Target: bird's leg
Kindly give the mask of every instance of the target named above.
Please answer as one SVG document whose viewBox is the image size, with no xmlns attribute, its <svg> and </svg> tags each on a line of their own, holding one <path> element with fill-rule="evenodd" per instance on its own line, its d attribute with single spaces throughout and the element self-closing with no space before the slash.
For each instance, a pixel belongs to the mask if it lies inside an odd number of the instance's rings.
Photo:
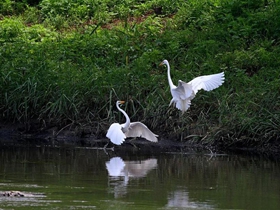
<svg viewBox="0 0 280 210">
<path fill-rule="evenodd" d="M 180 141 L 183 142 L 184 136 L 183 128 L 184 126 L 184 122 L 182 121 L 181 123 L 181 127 L 182 131 L 180 137 Z"/>
<path fill-rule="evenodd" d="M 181 112 L 179 117 L 181 120 L 181 128 L 180 141 L 183 142 L 184 136 L 184 131 L 183 133 L 184 129 L 184 120 L 182 116 L 183 116 L 183 112 L 182 114 Z"/>
<path fill-rule="evenodd" d="M 110 150 L 114 151 L 114 146 L 110 148 L 107 148 L 108 144 L 109 146 L 110 141 L 108 141 L 108 142 L 103 148 L 104 150 L 108 149 L 107 150 L 111 149 Z"/>
<path fill-rule="evenodd" d="M 130 143 L 133 147 L 138 149 L 138 147 L 133 143 L 129 142 L 129 145 Z"/>
<path fill-rule="evenodd" d="M 129 144 L 133 146 L 133 147 L 138 149 L 138 147 L 133 143 L 131 142 L 135 139 L 137 138 L 133 138 L 128 142 L 127 143 Z"/>
<path fill-rule="evenodd" d="M 106 150 L 106 148 L 103 148 L 104 153 L 108 156 L 109 156 L 109 154 Z"/>
<path fill-rule="evenodd" d="M 109 143 L 109 140 L 108 142 L 103 148 L 105 151 Z"/>
</svg>

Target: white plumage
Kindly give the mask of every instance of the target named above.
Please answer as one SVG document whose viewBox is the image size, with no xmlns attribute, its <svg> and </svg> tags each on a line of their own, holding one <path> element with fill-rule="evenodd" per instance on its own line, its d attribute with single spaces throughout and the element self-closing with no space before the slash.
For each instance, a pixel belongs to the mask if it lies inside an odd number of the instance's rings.
<svg viewBox="0 0 280 210">
<path fill-rule="evenodd" d="M 113 123 L 108 130 L 106 137 L 108 137 L 111 141 L 113 143 L 117 145 L 121 145 L 125 140 L 126 136 L 123 132 L 122 130 L 122 126 L 118 123 Z"/>
<path fill-rule="evenodd" d="M 128 116 L 125 111 L 120 108 L 119 105 L 124 103 L 124 101 L 116 101 L 116 106 L 120 112 L 121 111 L 124 114 L 126 118 L 126 122 L 124 124 L 114 123 L 110 126 L 106 135 L 106 137 L 110 139 L 111 142 L 117 145 L 121 145 L 125 140 L 126 138 L 131 137 L 141 137 L 146 139 L 152 142 L 156 142 L 158 141 L 157 137 L 159 136 L 149 130 L 146 125 L 140 122 L 130 122 L 130 118 Z"/>
<path fill-rule="evenodd" d="M 174 85 L 171 79 L 170 72 L 170 66 L 168 61 L 164 60 L 160 65 L 166 65 L 167 67 L 168 80 L 172 96 L 173 97 L 169 105 L 173 104 L 174 103 L 177 109 L 181 110 L 184 113 L 190 107 L 191 103 L 191 101 L 195 96 L 198 91 L 202 89 L 206 91 L 210 91 L 216 88 L 217 88 L 223 84 L 225 78 L 224 76 L 224 72 L 223 72 L 216 74 L 201 76 L 195 78 L 189 82 L 187 83 L 183 81 L 179 80 L 178 82 L 178 86 Z"/>
<path fill-rule="evenodd" d="M 110 176 L 114 176 L 115 177 L 119 176 L 136 177 L 142 177 L 146 176 L 148 171 L 157 167 L 157 159 L 149 159 L 138 161 L 123 161 L 123 159 L 119 157 L 114 157 L 109 160 L 111 161 L 106 162 L 106 167 Z"/>
</svg>

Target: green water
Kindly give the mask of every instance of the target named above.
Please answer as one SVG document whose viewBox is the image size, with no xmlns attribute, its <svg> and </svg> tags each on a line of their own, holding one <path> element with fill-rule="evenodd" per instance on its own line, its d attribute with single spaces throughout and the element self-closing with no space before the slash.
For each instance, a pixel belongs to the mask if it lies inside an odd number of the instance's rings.
<svg viewBox="0 0 280 210">
<path fill-rule="evenodd" d="M 0 197 L 0 209 L 139 209 L 250 209 L 254 210 L 263 209 L 280 209 L 280 166 L 278 161 L 263 157 L 259 157 L 228 155 L 215 156 L 188 154 L 161 154 L 153 156 L 137 152 L 129 153 L 108 151 L 108 155 L 104 151 L 90 148 L 13 147 L 0 147 L 0 191 L 9 191 L 13 190 L 33 194 L 34 197 Z"/>
</svg>

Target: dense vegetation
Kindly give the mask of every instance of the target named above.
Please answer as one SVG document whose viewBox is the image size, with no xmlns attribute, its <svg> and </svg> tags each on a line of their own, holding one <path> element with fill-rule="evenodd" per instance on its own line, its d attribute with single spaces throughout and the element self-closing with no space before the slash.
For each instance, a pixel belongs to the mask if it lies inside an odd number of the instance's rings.
<svg viewBox="0 0 280 210">
<path fill-rule="evenodd" d="M 7 0 L 0 2 L 0 110 L 2 122 L 19 122 L 25 124 L 27 132 L 35 121 L 44 127 L 55 124 L 62 127 L 70 125 L 80 129 L 89 125 L 96 137 L 104 137 L 110 123 L 124 120 L 123 116 L 115 110 L 115 100 L 120 99 L 127 101 L 124 108 L 134 121 L 139 120 L 145 123 L 155 132 L 166 138 L 226 146 L 258 146 L 265 147 L 278 142 L 280 134 L 280 6 L 279 0 L 179 0 L 175 1 L 167 0 L 66 0 L 16 1 Z M 226 82 L 219 88 L 211 92 L 200 92 L 193 101 L 191 107 L 183 116 L 173 107 L 168 107 L 171 97 L 167 81 L 166 68 L 157 66 L 164 59 L 169 59 L 171 66 L 171 72 L 175 85 L 178 79 L 188 81 L 197 76 L 225 71 Z"/>
</svg>

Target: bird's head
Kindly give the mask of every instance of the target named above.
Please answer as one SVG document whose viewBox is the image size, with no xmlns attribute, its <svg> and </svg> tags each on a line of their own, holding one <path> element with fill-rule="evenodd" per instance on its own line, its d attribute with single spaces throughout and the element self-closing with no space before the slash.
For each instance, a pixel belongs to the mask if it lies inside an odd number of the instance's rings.
<svg viewBox="0 0 280 210">
<path fill-rule="evenodd" d="M 160 66 L 169 64 L 168 63 L 168 61 L 167 60 L 163 60 L 159 65 Z"/>
<path fill-rule="evenodd" d="M 117 101 L 117 105 L 124 104 L 126 102 L 124 101 Z"/>
</svg>

